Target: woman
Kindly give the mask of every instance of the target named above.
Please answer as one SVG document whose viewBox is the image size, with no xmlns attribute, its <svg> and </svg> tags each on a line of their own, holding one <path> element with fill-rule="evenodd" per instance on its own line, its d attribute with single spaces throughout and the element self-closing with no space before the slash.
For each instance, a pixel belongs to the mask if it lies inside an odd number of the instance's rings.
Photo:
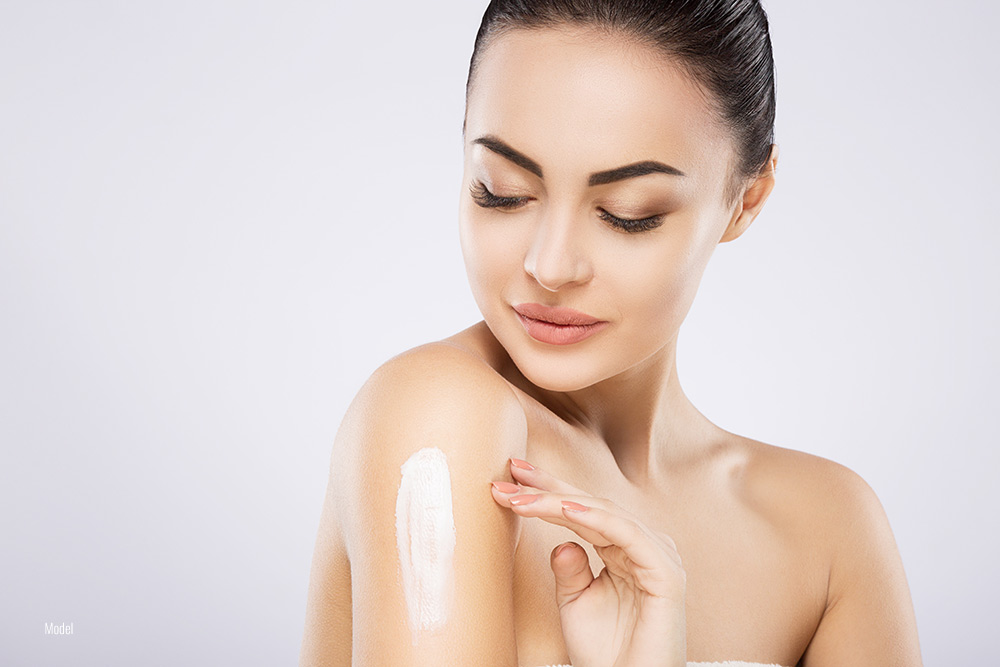
<svg viewBox="0 0 1000 667">
<path fill-rule="evenodd" d="M 484 320 L 443 340 L 401 353 L 377 369 L 355 397 L 338 432 L 313 565 L 301 665 L 470 665 L 678 666 L 719 661 L 805 667 L 921 665 L 915 619 L 903 568 L 884 512 L 874 492 L 856 473 L 830 460 L 740 437 L 709 422 L 682 393 L 675 366 L 676 338 L 713 250 L 745 232 L 772 192 L 776 162 L 773 67 L 765 13 L 756 1 L 511 0 L 490 3 L 476 39 L 467 86 L 460 235 L 468 277 Z"/>
</svg>

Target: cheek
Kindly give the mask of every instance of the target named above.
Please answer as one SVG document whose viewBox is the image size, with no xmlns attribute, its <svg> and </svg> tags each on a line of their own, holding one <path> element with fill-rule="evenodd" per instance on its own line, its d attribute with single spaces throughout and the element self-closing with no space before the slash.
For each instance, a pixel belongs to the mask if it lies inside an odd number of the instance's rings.
<svg viewBox="0 0 1000 667">
<path fill-rule="evenodd" d="M 672 238 L 663 243 L 633 252 L 627 261 L 620 261 L 604 273 L 615 281 L 613 290 L 620 305 L 622 320 L 637 338 L 661 339 L 673 336 L 683 321 L 692 303 L 711 250 L 700 246 L 692 239 Z"/>
<path fill-rule="evenodd" d="M 502 220 L 485 220 L 473 210 L 469 210 L 467 206 L 463 206 L 460 216 L 460 241 L 467 274 L 473 292 L 481 308 L 486 306 L 479 298 L 491 292 L 500 290 L 523 264 L 523 256 L 520 252 L 521 242 L 514 225 L 505 224 Z"/>
</svg>

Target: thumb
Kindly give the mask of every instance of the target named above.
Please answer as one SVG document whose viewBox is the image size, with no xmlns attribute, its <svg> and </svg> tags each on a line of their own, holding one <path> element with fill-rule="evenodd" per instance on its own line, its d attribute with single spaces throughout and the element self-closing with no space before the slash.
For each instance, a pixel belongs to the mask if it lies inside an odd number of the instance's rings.
<svg viewBox="0 0 1000 667">
<path fill-rule="evenodd" d="M 567 542 L 555 548 L 550 556 L 550 564 L 555 576 L 555 586 L 557 606 L 561 609 L 564 605 L 573 601 L 587 588 L 594 579 L 589 563 L 589 559 L 585 549 L 575 542 Z"/>
</svg>

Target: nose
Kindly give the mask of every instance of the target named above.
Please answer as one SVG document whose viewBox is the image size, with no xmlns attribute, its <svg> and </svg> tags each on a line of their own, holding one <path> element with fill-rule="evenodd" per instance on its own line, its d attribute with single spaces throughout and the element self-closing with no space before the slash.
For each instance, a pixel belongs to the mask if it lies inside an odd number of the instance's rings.
<svg viewBox="0 0 1000 667">
<path fill-rule="evenodd" d="M 545 289 L 555 292 L 566 285 L 584 283 L 591 277 L 591 265 L 586 253 L 579 223 L 572 212 L 560 212 L 554 210 L 542 215 L 534 236 L 525 256 L 524 269 L 530 275 Z"/>
</svg>

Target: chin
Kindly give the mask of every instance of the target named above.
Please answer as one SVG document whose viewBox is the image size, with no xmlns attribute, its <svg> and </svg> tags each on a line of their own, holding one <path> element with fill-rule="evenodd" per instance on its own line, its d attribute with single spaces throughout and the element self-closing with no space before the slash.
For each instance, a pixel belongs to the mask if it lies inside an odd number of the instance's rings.
<svg viewBox="0 0 1000 667">
<path fill-rule="evenodd" d="M 596 380 L 592 378 L 571 377 L 557 373 L 541 373 L 543 374 L 532 373 L 530 369 L 522 368 L 518 366 L 522 374 L 534 385 L 546 391 L 564 393 L 573 392 L 590 386 L 595 384 Z"/>
<path fill-rule="evenodd" d="M 516 315 L 508 315 L 506 309 L 498 319 L 494 312 L 490 318 L 484 317 L 485 323 L 523 376 L 534 385 L 542 389 L 555 392 L 571 392 L 588 387 L 614 374 L 608 371 L 609 351 L 599 338 L 609 333 L 608 329 L 598 333 L 596 338 L 569 345 L 550 345 L 536 341 L 527 335 Z"/>
<path fill-rule="evenodd" d="M 568 350 L 555 349 L 548 351 L 525 348 L 531 343 L 519 343 L 507 348 L 508 353 L 521 374 L 533 384 L 542 389 L 555 392 L 571 392 L 591 386 L 605 378 L 599 372 L 599 362 L 593 353 L 572 353 Z"/>
</svg>

